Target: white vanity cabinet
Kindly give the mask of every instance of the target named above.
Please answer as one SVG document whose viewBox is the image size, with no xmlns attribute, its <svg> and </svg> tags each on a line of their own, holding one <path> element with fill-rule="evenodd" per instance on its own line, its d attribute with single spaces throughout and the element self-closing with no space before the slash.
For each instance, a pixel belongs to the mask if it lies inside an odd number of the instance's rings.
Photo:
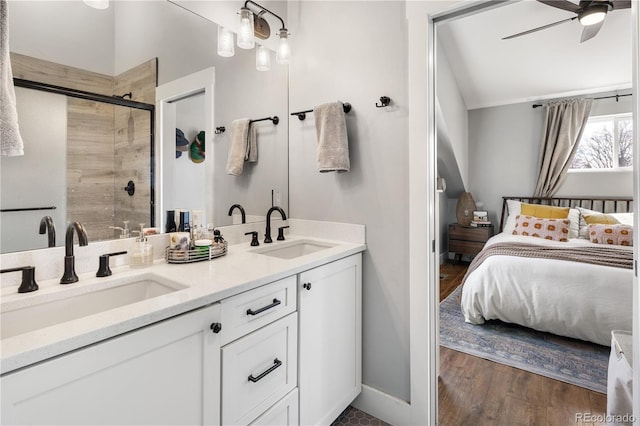
<svg viewBox="0 0 640 426">
<path fill-rule="evenodd" d="M 298 286 L 299 296 L 299 413 L 301 425 L 330 425 L 361 391 L 361 331 L 362 255 L 358 254 L 324 265 L 299 274 Z"/>
<path fill-rule="evenodd" d="M 1 424 L 43 424 L 52 425 L 127 424 L 150 425 L 177 424 L 220 424 L 220 336 L 211 329 L 220 319 L 220 303 L 211 305 L 93 345 L 5 375 L 0 378 L 2 393 Z"/>
</svg>

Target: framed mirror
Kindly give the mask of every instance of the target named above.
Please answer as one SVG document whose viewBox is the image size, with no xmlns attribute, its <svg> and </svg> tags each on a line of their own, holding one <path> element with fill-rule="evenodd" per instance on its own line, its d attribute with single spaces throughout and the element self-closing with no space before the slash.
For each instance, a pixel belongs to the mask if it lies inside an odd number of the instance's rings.
<svg viewBox="0 0 640 426">
<path fill-rule="evenodd" d="M 233 204 L 243 205 L 248 220 L 262 220 L 269 207 L 276 204 L 288 210 L 288 68 L 275 63 L 273 51 L 270 71 L 256 71 L 255 51 L 236 48 L 235 57 L 219 57 L 216 52 L 218 22 L 235 22 L 238 3 L 232 1 L 204 2 L 134 1 L 112 1 L 106 10 L 92 9 L 80 1 L 9 1 L 10 49 L 14 53 L 108 76 L 112 76 L 156 59 L 155 87 L 214 66 L 216 74 L 214 127 L 224 127 L 226 131 L 207 136 L 206 159 L 216 163 L 214 182 L 205 184 L 195 177 L 189 186 L 200 191 L 200 198 L 204 197 L 203 210 L 215 205 L 215 210 L 207 211 L 207 221 L 217 226 L 232 224 L 240 218 L 227 215 Z M 279 116 L 278 126 L 262 121 L 258 128 L 259 159 L 257 163 L 247 167 L 241 176 L 231 176 L 224 173 L 231 132 L 231 122 L 241 118 L 261 118 Z M 111 226 L 122 227 L 124 220 L 129 220 L 131 229 L 137 229 L 139 219 L 121 217 L 114 213 Z M 188 177 L 200 164 L 193 163 L 188 155 L 182 157 L 184 173 L 179 176 Z M 282 2 L 265 1 L 265 5 L 286 17 L 286 5 Z M 21 250 L 46 247 L 46 238 L 37 234 L 38 245 L 15 248 Z M 71 218 L 62 217 L 55 220 L 59 235 Z M 90 233 L 90 242 L 104 239 L 96 233 Z M 179 200 L 171 208 L 191 208 Z M 112 231 L 104 238 L 118 238 L 118 233 Z M 192 142 L 195 134 L 186 134 L 187 141 Z M 186 112 L 183 116 L 194 118 L 196 113 Z M 4 192 L 7 179 L 3 179 L 0 189 Z M 155 182 L 163 179 L 161 173 L 156 173 Z M 188 9 L 191 3 L 201 8 Z M 156 225 L 160 224 L 162 215 L 158 215 Z M 161 195 L 157 190 L 156 199 L 160 201 Z M 115 188 L 127 186 L 118 182 Z M 60 160 L 56 167 L 65 167 Z M 85 217 L 72 220 L 86 221 Z"/>
</svg>

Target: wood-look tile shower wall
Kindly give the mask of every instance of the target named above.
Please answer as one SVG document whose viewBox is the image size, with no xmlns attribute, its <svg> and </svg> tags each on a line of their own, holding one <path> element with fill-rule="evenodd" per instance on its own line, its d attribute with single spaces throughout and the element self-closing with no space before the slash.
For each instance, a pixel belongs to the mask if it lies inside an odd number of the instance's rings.
<svg viewBox="0 0 640 426">
<path fill-rule="evenodd" d="M 108 226 L 123 226 L 123 220 L 129 220 L 131 228 L 136 230 L 141 222 L 149 226 L 150 198 L 150 112 L 68 97 L 67 104 L 67 222 L 80 221 L 86 226 L 90 241 L 112 239 L 116 234 Z M 153 59 L 115 77 L 100 74 L 22 55 L 12 53 L 11 58 L 14 77 L 110 96 L 114 94 L 121 95 L 132 91 L 132 100 L 151 104 L 155 103 L 157 59 Z M 136 193 L 131 198 L 124 189 L 130 179 L 136 183 Z"/>
</svg>

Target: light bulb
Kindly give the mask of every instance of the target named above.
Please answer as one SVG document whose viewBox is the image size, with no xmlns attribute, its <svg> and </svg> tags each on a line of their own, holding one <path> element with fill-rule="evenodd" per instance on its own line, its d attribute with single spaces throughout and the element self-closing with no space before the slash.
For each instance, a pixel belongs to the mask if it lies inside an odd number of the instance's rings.
<svg viewBox="0 0 640 426">
<path fill-rule="evenodd" d="M 250 49 L 254 48 L 255 44 L 254 39 L 254 23 L 253 14 L 250 9 L 246 8 L 241 8 L 240 13 L 240 24 L 238 32 L 237 41 L 238 47 L 245 49 Z"/>
<path fill-rule="evenodd" d="M 580 19 L 580 23 L 585 26 L 593 25 L 598 23 L 605 19 L 606 13 L 604 12 L 596 12 L 586 15 Z"/>
<path fill-rule="evenodd" d="M 109 0 L 83 0 L 84 3 L 89 6 L 96 9 L 107 9 L 109 6 Z"/>
<path fill-rule="evenodd" d="M 270 71 L 270 53 L 269 49 L 264 46 L 260 45 L 256 50 L 256 69 L 259 71 Z"/>
<path fill-rule="evenodd" d="M 219 56 L 226 57 L 230 57 L 234 56 L 235 50 L 234 46 L 233 33 L 229 29 L 219 26 L 218 29 L 217 52 Z"/>
<path fill-rule="evenodd" d="M 288 64 L 290 59 L 291 52 L 290 47 L 288 40 L 288 36 L 287 29 L 282 28 L 284 29 L 280 29 L 279 36 L 280 38 L 278 44 L 276 58 L 277 63 L 282 64 Z"/>
</svg>

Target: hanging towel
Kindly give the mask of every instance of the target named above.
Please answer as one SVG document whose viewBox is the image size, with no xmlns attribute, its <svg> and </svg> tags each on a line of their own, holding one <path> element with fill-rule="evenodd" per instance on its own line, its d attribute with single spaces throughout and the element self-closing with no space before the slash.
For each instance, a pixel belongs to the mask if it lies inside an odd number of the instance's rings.
<svg viewBox="0 0 640 426">
<path fill-rule="evenodd" d="M 314 113 L 317 137 L 317 165 L 319 172 L 329 172 L 333 171 L 342 172 L 348 172 L 350 168 L 349 152 L 345 117 L 342 102 L 339 101 L 316 106 L 313 111 Z"/>
<path fill-rule="evenodd" d="M 245 158 L 246 161 L 252 162 L 256 162 L 258 158 L 257 141 L 257 132 L 256 127 L 250 121 L 247 142 L 247 152 Z"/>
<path fill-rule="evenodd" d="M 7 0 L 0 0 L 0 155 L 5 156 L 17 156 L 24 155 L 23 141 L 19 131 L 16 103 L 16 98 L 11 67 L 9 49 L 8 6 Z"/>
<path fill-rule="evenodd" d="M 245 160 L 247 157 L 247 150 L 250 121 L 248 118 L 234 120 L 231 124 L 231 138 L 228 155 L 226 170 L 228 175 L 239 176 L 243 170 Z"/>
</svg>

